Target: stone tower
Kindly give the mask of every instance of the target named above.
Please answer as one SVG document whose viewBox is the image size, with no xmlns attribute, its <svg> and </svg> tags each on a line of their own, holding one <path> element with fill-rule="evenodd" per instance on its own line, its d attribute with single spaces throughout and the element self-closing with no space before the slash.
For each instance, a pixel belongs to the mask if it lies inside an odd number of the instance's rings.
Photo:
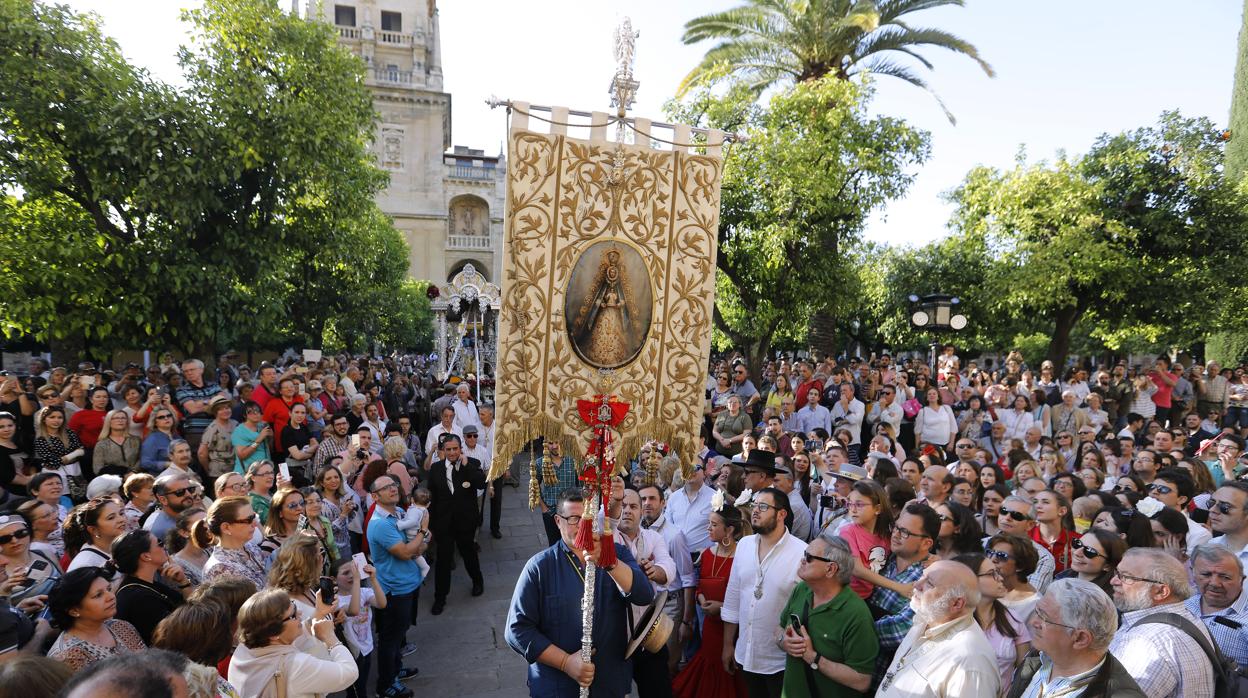
<svg viewBox="0 0 1248 698">
<path fill-rule="evenodd" d="M 410 245 L 409 275 L 442 284 L 469 262 L 491 281 L 497 283 L 501 274 L 502 224 L 505 182 L 504 156 L 486 156 L 483 151 L 452 145 L 451 95 L 443 91 L 440 27 L 436 0 L 324 0 L 321 19 L 337 27 L 340 43 L 362 58 L 366 65 L 365 82 L 373 94 L 374 105 L 380 117 L 373 148 L 379 165 L 390 174 L 390 184 L 378 197 L 378 206 L 389 216 Z"/>
</svg>

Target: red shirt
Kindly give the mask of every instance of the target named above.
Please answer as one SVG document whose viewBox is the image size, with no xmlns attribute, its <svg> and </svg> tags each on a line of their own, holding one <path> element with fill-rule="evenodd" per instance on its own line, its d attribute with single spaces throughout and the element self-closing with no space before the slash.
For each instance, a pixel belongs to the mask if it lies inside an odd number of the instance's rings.
<svg viewBox="0 0 1248 698">
<path fill-rule="evenodd" d="M 68 425 L 70 429 L 77 433 L 84 447 L 91 449 L 96 445 L 103 427 L 107 411 L 100 411 L 90 408 L 78 410 L 70 419 Z"/>
<path fill-rule="evenodd" d="M 269 392 L 267 388 L 262 384 L 258 384 L 252 393 L 251 400 L 255 402 L 264 410 L 267 408 L 269 402 L 279 397 L 279 396 Z"/>
<path fill-rule="evenodd" d="M 302 395 L 295 395 L 289 404 L 280 396 L 269 400 L 263 410 L 263 421 L 272 426 L 275 449 L 274 460 L 285 460 L 287 456 L 286 449 L 281 442 L 280 436 L 282 431 L 290 422 L 290 412 L 292 405 L 305 402 Z M 252 395 L 259 394 L 259 387 Z"/>
<path fill-rule="evenodd" d="M 817 389 L 822 395 L 823 387 L 823 383 L 817 379 L 812 377 L 812 379 L 800 384 L 795 394 L 795 410 L 801 410 L 806 404 L 810 389 Z"/>
<path fill-rule="evenodd" d="M 1074 535 L 1064 528 L 1051 546 L 1042 537 L 1038 524 L 1030 530 L 1031 539 L 1049 551 L 1055 562 L 1055 574 L 1063 571 L 1069 567 L 1072 553 L 1071 545 Z"/>
</svg>

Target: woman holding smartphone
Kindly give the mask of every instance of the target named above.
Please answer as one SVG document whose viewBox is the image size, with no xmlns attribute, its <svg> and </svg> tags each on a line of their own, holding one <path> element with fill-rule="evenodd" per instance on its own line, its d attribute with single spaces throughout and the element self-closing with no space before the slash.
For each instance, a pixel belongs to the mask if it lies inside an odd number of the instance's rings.
<svg viewBox="0 0 1248 698">
<path fill-rule="evenodd" d="M 0 555 L 9 562 L 3 567 L 10 579 L 20 573 L 27 579 L 20 590 L 13 592 L 13 596 L 25 597 L 22 591 L 31 590 L 49 580 L 58 579 L 61 575 L 60 566 L 45 552 L 31 549 L 32 529 L 22 516 L 15 514 L 0 515 Z"/>
</svg>

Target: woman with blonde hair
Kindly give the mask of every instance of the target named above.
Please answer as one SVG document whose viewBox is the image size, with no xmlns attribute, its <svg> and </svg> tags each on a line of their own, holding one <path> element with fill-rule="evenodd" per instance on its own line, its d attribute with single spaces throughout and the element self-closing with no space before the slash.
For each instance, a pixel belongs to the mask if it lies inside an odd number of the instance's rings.
<svg viewBox="0 0 1248 698">
<path fill-rule="evenodd" d="M 66 427 L 66 414 L 63 407 L 54 405 L 40 409 L 34 417 L 35 431 L 34 451 L 37 460 L 43 469 L 57 473 L 65 490 L 76 501 L 81 501 L 84 497 L 86 484 L 82 477 L 80 461 L 85 455 L 85 449 L 77 434 Z"/>
<path fill-rule="evenodd" d="M 157 475 L 164 470 L 169 460 L 169 452 L 172 442 L 179 438 L 175 429 L 175 413 L 171 408 L 163 405 L 153 408 L 150 412 L 147 434 L 142 443 L 140 455 L 140 466 L 146 471 Z"/>
<path fill-rule="evenodd" d="M 99 436 L 92 454 L 93 467 L 97 474 L 116 474 L 124 477 L 137 469 L 142 444 L 138 438 L 130 434 L 129 427 L 130 423 L 128 415 L 122 410 L 111 410 L 105 416 Z"/>
<path fill-rule="evenodd" d="M 243 604 L 239 614 L 239 631 L 241 642 L 230 661 L 229 678 L 242 696 L 310 698 L 344 690 L 353 684 L 358 676 L 358 669 L 349 649 L 334 636 L 334 623 L 328 618 L 333 606 L 317 603 L 315 615 L 306 621 L 295 602 L 282 589 L 267 589 L 258 593 Z M 329 657 L 322 660 L 317 654 Z"/>
<path fill-rule="evenodd" d="M 305 618 L 312 616 L 317 606 L 317 587 L 323 571 L 323 550 L 317 539 L 313 535 L 299 534 L 291 537 L 283 543 L 277 551 L 267 578 L 266 588 L 283 590 L 288 593 Z"/>
<path fill-rule="evenodd" d="M 412 488 L 411 477 L 407 470 L 404 459 L 408 452 L 407 444 L 401 436 L 392 436 L 383 441 L 382 455 L 387 464 L 386 474 L 393 476 L 399 484 L 401 493 L 405 498 L 410 495 Z"/>
</svg>

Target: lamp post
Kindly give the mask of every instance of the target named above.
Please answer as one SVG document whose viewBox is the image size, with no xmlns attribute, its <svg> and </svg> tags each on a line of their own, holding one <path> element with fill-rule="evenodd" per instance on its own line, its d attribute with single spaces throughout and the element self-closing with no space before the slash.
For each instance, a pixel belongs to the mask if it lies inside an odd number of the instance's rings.
<svg viewBox="0 0 1248 698">
<path fill-rule="evenodd" d="M 946 294 L 937 293 L 923 296 L 912 294 L 907 298 L 910 304 L 910 324 L 915 329 L 933 333 L 945 331 L 957 332 L 965 328 L 968 322 L 966 316 L 960 312 L 960 298 Z M 932 373 L 932 380 L 936 381 L 936 350 L 939 343 L 934 337 L 930 344 L 930 366 Z"/>
</svg>

